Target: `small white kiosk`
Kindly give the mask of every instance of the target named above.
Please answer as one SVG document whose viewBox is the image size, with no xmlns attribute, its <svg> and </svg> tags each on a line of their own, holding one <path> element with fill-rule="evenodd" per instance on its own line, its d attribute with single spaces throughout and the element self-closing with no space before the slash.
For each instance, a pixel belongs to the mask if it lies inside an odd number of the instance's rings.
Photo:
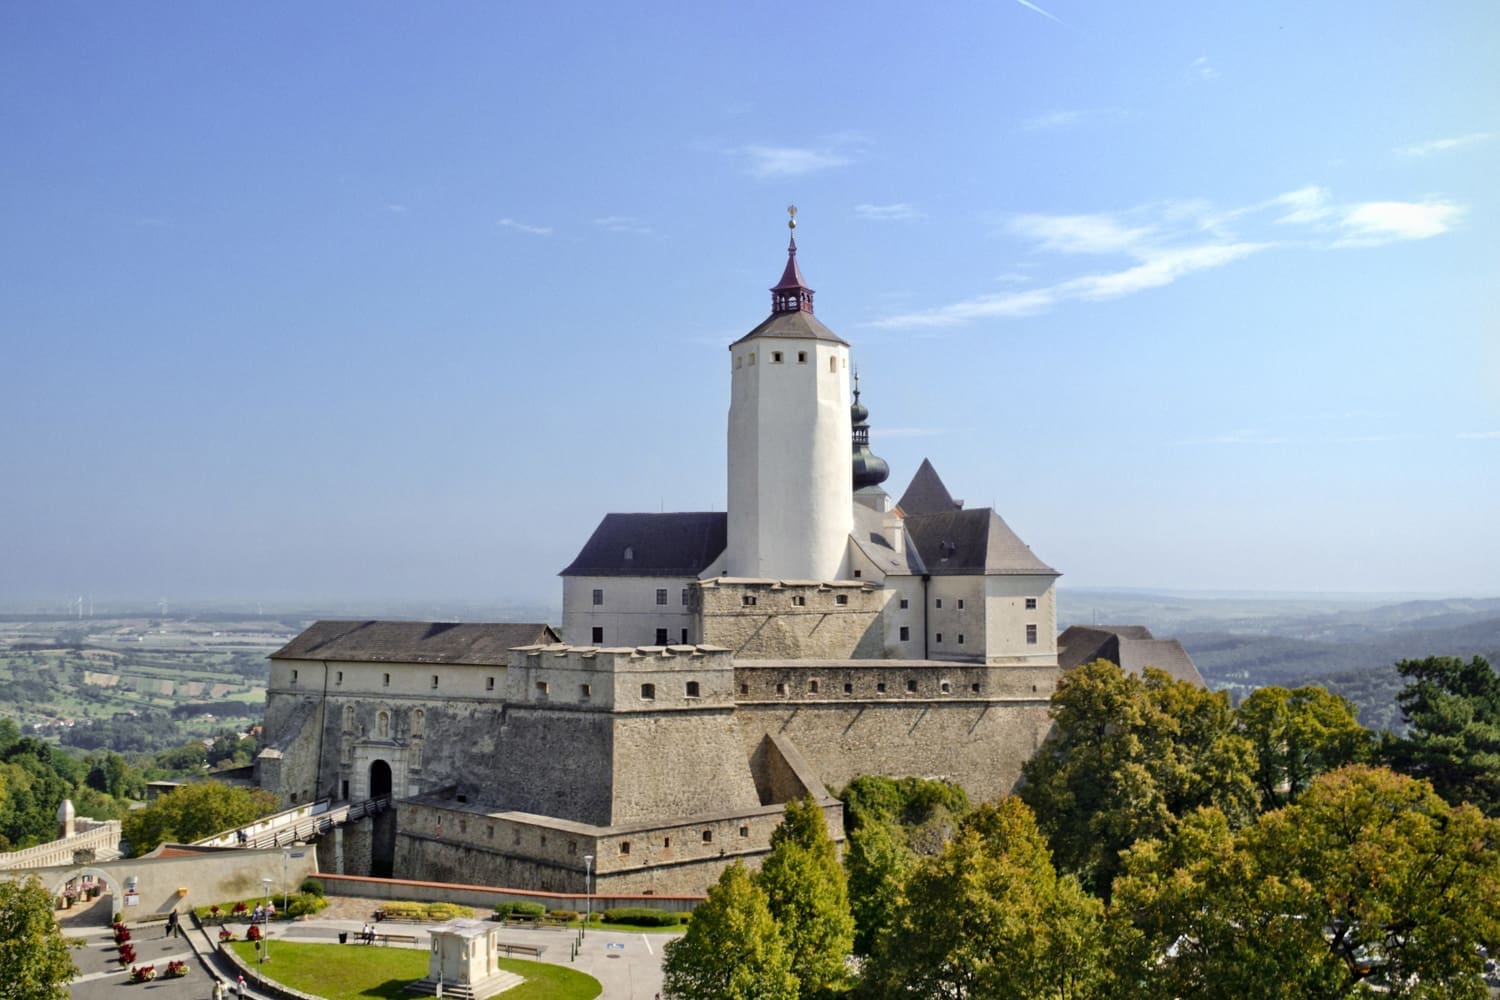
<svg viewBox="0 0 1500 1000">
<path fill-rule="evenodd" d="M 431 948 L 428 977 L 407 987 L 408 991 L 464 1000 L 483 1000 L 521 983 L 524 978 L 498 968 L 497 923 L 473 919 L 455 919 L 429 928 Z"/>
</svg>

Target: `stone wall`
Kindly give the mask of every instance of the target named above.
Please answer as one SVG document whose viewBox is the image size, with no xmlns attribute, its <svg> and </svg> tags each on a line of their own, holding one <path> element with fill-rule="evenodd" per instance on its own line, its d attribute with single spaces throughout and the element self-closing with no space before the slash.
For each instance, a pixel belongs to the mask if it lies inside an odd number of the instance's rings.
<svg viewBox="0 0 1500 1000">
<path fill-rule="evenodd" d="M 827 584 L 719 579 L 706 580 L 699 589 L 703 643 L 730 648 L 737 659 L 822 659 L 879 658 L 887 652 L 881 613 L 895 592 L 858 581 L 834 581 Z"/>
</svg>

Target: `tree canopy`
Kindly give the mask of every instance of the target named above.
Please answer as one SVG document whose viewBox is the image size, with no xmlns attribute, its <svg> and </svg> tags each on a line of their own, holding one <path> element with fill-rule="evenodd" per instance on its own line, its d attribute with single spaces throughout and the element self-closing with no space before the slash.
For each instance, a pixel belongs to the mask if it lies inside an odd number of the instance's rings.
<svg viewBox="0 0 1500 1000">
<path fill-rule="evenodd" d="M 70 994 L 68 983 L 78 973 L 66 942 L 53 917 L 51 894 L 34 875 L 20 880 L 0 879 L 0 1000 L 66 1000 Z"/>
<path fill-rule="evenodd" d="M 847 981 L 846 958 L 852 952 L 854 927 L 849 905 L 847 878 L 828 830 L 823 811 L 809 796 L 788 803 L 782 823 L 771 835 L 771 849 L 754 881 L 765 892 L 770 912 L 782 936 L 803 996 L 815 996 L 842 988 Z"/>
<path fill-rule="evenodd" d="M 1256 754 L 1255 780 L 1263 809 L 1272 809 L 1296 800 L 1315 776 L 1343 765 L 1367 760 L 1373 747 L 1372 735 L 1358 723 L 1355 707 L 1347 699 L 1312 685 L 1291 689 L 1273 686 L 1255 689 L 1234 712 L 1236 729 L 1251 741 Z"/>
<path fill-rule="evenodd" d="M 122 833 L 137 856 L 147 853 L 163 842 L 188 843 L 212 834 L 244 825 L 275 810 L 278 803 L 275 795 L 267 791 L 206 781 L 183 785 L 160 797 L 144 808 L 131 811 L 123 820 Z"/>
<path fill-rule="evenodd" d="M 1219 810 L 1206 807 L 1187 817 L 1171 837 L 1140 842 L 1126 854 L 1124 871 L 1114 886 L 1115 960 L 1137 996 L 1337 998 L 1359 994 L 1374 986 L 1394 997 L 1485 998 L 1480 947 L 1500 945 L 1500 822 L 1484 818 L 1473 806 L 1451 807 L 1422 782 L 1379 768 L 1352 766 L 1315 778 L 1296 804 L 1264 815 L 1236 833 Z"/>
<path fill-rule="evenodd" d="M 768 908 L 767 896 L 738 862 L 724 871 L 716 885 L 710 888 L 706 901 L 697 907 L 684 937 L 665 944 L 664 987 L 667 996 L 679 1000 L 798 1000 L 798 980 L 791 970 L 791 958 Z"/>
<path fill-rule="evenodd" d="M 1500 816 L 1500 678 L 1485 658 L 1476 655 L 1469 663 L 1451 656 L 1401 661 L 1395 666 L 1408 684 L 1396 698 L 1409 724 L 1408 737 L 1391 743 L 1387 754 L 1392 766 L 1405 773 L 1428 780 L 1437 792 L 1451 803 L 1471 802 L 1488 816 Z"/>
</svg>

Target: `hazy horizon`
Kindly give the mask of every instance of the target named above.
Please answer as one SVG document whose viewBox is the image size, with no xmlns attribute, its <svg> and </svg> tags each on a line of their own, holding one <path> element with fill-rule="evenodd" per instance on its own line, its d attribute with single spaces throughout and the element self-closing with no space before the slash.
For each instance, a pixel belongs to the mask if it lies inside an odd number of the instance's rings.
<svg viewBox="0 0 1500 1000">
<path fill-rule="evenodd" d="M 728 344 L 763 320 L 786 254 L 785 205 L 799 205 L 798 255 L 822 320 L 849 342 L 893 497 L 929 457 L 955 496 L 995 509 L 1070 588 L 1470 596 L 1500 593 L 1500 352 L 1494 286 L 1500 263 L 1499 4 L 1474 0 L 1427 8 L 1346 3 L 1118 6 L 1004 1 L 922 9 L 903 4 L 800 8 L 790 22 L 753 7 L 397 5 L 359 7 L 9 5 L 0 10 L 0 208 L 0 332 L 6 346 L 0 377 L 0 603 L 58 604 L 124 593 L 174 603 L 300 595 L 331 606 L 561 603 L 558 576 L 606 512 L 724 509 Z"/>
</svg>

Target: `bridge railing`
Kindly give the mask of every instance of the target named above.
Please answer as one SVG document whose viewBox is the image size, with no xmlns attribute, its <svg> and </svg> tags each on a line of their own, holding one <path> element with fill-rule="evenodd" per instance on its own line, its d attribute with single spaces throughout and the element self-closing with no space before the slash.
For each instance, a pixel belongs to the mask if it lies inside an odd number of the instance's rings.
<svg viewBox="0 0 1500 1000">
<path fill-rule="evenodd" d="M 356 802 L 333 803 L 329 800 L 322 800 L 267 816 L 241 827 L 219 833 L 195 842 L 195 846 L 243 847 L 249 849 L 262 849 L 278 847 L 312 839 L 331 830 L 336 826 L 382 812 L 390 806 L 391 798 L 387 795 Z"/>
</svg>

